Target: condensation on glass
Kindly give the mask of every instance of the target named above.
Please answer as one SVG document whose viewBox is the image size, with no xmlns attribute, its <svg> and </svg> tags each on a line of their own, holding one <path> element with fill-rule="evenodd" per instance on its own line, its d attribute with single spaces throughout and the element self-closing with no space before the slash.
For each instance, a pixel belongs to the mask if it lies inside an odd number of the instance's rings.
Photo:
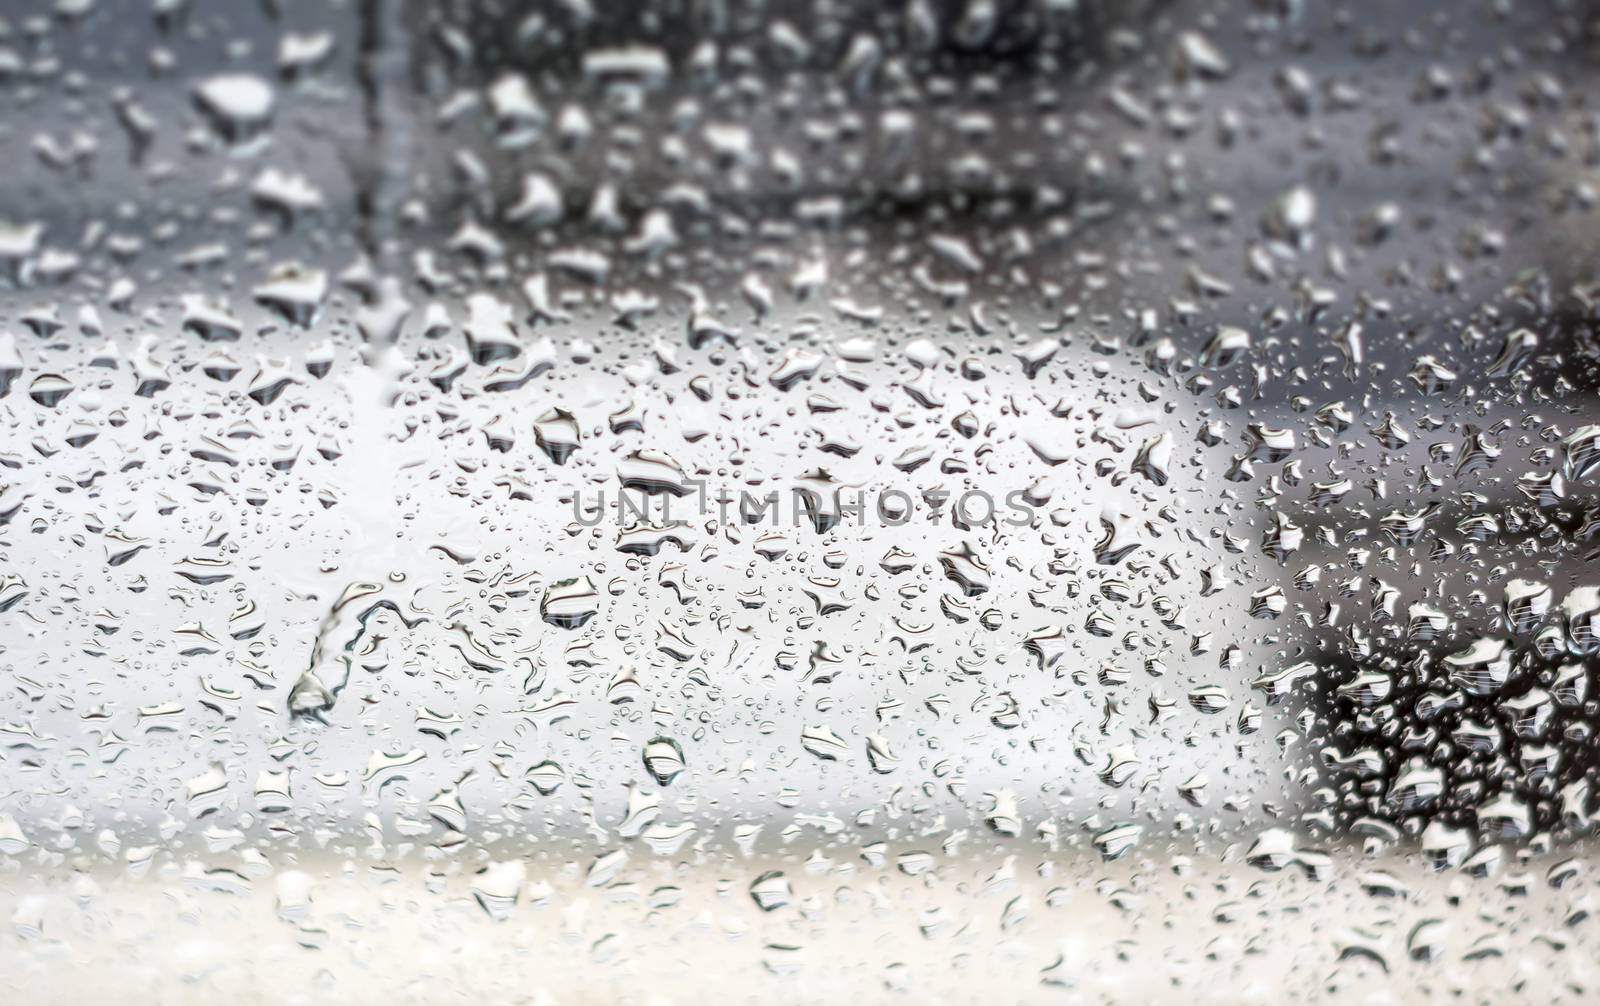
<svg viewBox="0 0 1600 1006">
<path fill-rule="evenodd" d="M 1294 2 L 575 0 L 12 0 L 0 17 L 0 804 L 0 995 L 12 1003 L 410 1002 L 1593 1002 L 1599 980 L 1593 925 L 1600 507 L 1600 8 L 1586 0 Z"/>
</svg>

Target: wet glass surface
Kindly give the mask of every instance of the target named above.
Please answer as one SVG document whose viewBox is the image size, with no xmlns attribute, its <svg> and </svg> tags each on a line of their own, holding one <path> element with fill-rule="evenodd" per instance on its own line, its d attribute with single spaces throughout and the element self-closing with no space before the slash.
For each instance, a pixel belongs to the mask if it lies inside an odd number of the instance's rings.
<svg viewBox="0 0 1600 1006">
<path fill-rule="evenodd" d="M 984 0 L 865 3 L 331 0 L 10 0 L 0 23 L 0 695 L 0 991 L 12 1002 L 248 1002 L 1592 1002 L 1596 989 L 1594 844 L 1600 527 L 1600 7 L 1585 0 L 1469 3 Z"/>
</svg>

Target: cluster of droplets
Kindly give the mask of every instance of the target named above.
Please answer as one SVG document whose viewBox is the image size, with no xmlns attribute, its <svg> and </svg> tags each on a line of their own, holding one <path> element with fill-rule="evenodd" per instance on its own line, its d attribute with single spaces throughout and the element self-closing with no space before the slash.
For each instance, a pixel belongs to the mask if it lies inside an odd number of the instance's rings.
<svg viewBox="0 0 1600 1006">
<path fill-rule="evenodd" d="M 1430 962 L 1503 958 L 1517 924 L 1455 936 L 1456 880 L 1495 878 L 1508 898 L 1544 892 L 1542 946 L 1582 949 L 1584 845 L 1592 820 L 1600 588 L 1590 568 L 1600 524 L 1595 216 L 1600 137 L 1585 104 L 1577 16 L 1450 11 L 1413 26 L 1379 3 L 1319 12 L 1282 2 L 1144 20 L 1142 5 L 912 1 L 887 9 L 693 7 L 355 4 L 223 12 L 162 0 L 132 16 L 86 0 L 64 0 L 0 26 L 0 84 L 37 168 L 9 182 L 0 239 L 0 675 L 18 704 L 0 723 L 0 856 L 14 878 L 19 970 L 104 883 L 163 883 L 184 897 L 265 892 L 303 949 L 341 939 L 331 895 L 366 859 L 380 886 L 414 870 L 426 892 L 510 928 L 551 903 L 590 960 L 626 961 L 629 932 L 587 921 L 589 891 L 647 934 L 702 906 L 688 933 L 761 934 L 756 958 L 776 978 L 808 969 L 806 943 L 861 958 L 840 934 L 914 904 L 918 922 L 875 978 L 902 992 L 951 933 L 1013 979 L 1068 986 L 1101 967 L 1028 942 L 1075 911 L 1105 911 L 1101 962 L 1162 955 L 1122 944 L 1197 905 L 1225 933 L 1268 873 L 1318 890 L 1300 917 L 1353 917 L 1345 875 L 1371 903 L 1416 901 L 1334 935 L 1326 985 Z M 1228 969 L 1260 952 L 1218 939 L 1172 951 Z M 125 20 L 148 34 L 138 60 L 105 40 Z M 185 943 L 185 973 L 209 974 L 214 950 Z M 94 93 L 137 64 L 154 79 Z"/>
</svg>

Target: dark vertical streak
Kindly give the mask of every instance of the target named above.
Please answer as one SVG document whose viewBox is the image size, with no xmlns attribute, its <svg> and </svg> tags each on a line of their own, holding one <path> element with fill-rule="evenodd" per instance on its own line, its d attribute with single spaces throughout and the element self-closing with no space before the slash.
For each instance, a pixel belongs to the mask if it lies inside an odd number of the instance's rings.
<svg viewBox="0 0 1600 1006">
<path fill-rule="evenodd" d="M 355 184 L 356 235 L 364 251 L 375 259 L 380 254 L 375 218 L 379 211 L 380 168 L 378 161 L 384 148 L 385 128 L 382 107 L 382 75 L 380 63 L 383 49 L 382 0 L 360 0 L 358 11 L 358 31 L 355 70 L 362 99 L 362 116 L 366 137 L 365 149 L 354 152 L 352 168 Z"/>
<path fill-rule="evenodd" d="M 355 235 L 363 250 L 375 261 L 383 257 L 392 234 L 395 209 L 397 168 L 402 170 L 408 161 L 410 128 L 403 90 L 410 42 L 403 14 L 409 5 L 402 0 L 358 0 L 355 75 L 361 98 L 362 135 L 347 157 L 355 190 Z"/>
</svg>

